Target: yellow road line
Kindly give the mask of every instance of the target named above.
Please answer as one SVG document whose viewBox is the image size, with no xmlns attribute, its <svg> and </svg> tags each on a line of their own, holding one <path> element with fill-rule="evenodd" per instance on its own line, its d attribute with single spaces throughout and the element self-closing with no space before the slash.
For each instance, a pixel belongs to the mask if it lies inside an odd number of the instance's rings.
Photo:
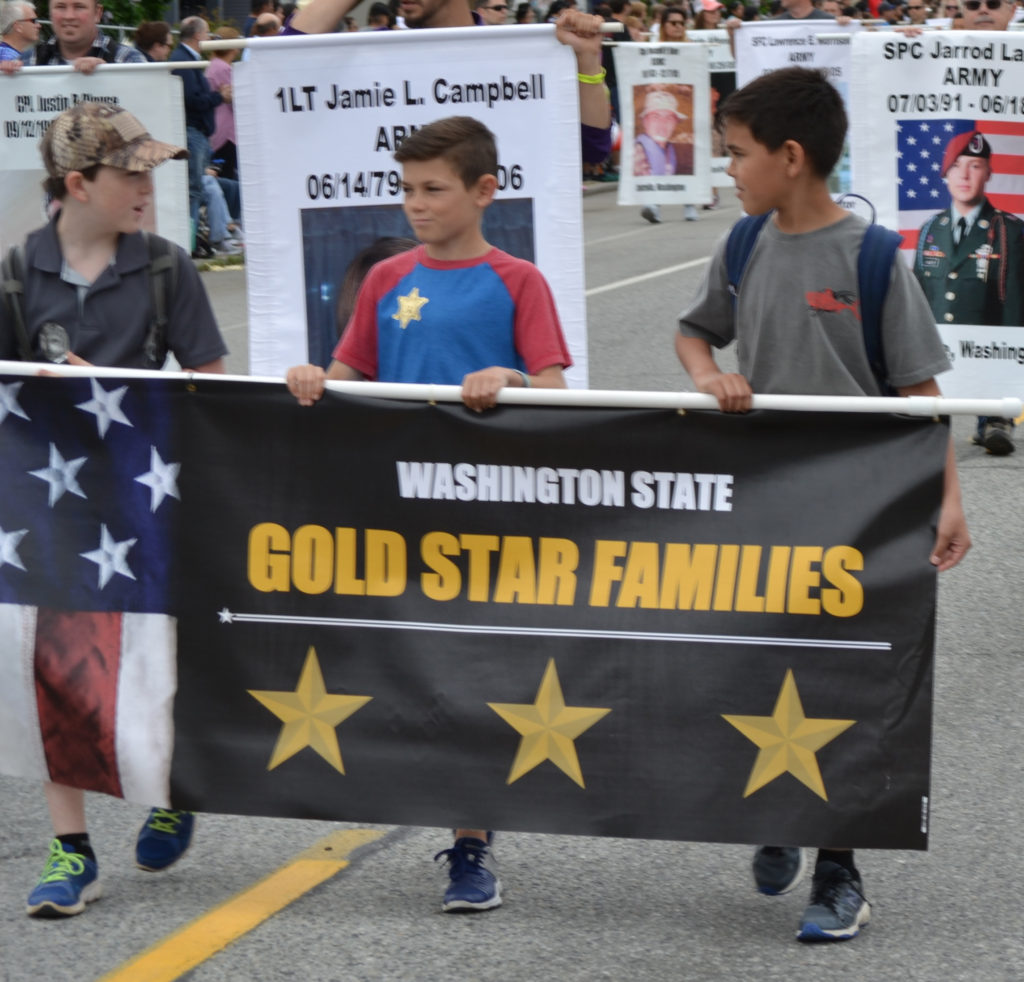
<svg viewBox="0 0 1024 982">
<path fill-rule="evenodd" d="M 384 836 L 383 830 L 355 829 L 333 833 L 296 856 L 285 866 L 176 931 L 103 977 L 97 982 L 171 982 L 212 956 L 312 889 L 349 865 L 348 858 L 354 850 Z"/>
</svg>

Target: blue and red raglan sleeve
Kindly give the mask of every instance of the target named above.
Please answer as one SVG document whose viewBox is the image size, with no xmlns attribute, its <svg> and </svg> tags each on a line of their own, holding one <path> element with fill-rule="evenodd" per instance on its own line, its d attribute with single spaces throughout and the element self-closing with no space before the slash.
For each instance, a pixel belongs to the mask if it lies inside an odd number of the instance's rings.
<svg viewBox="0 0 1024 982">
<path fill-rule="evenodd" d="M 572 361 L 562 329 L 554 299 L 548 283 L 538 268 L 532 263 L 501 253 L 490 261 L 505 284 L 515 304 L 514 341 L 516 349 L 525 364 L 529 374 L 535 374 L 553 365 L 570 366 Z"/>
</svg>

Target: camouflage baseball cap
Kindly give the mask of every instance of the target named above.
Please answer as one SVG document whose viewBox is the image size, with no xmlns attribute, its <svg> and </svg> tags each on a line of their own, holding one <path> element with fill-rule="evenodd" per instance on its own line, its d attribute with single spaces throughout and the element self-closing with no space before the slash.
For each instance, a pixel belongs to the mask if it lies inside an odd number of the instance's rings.
<svg viewBox="0 0 1024 982">
<path fill-rule="evenodd" d="M 139 172 L 150 170 L 169 159 L 185 159 L 189 155 L 185 149 L 153 139 L 140 122 L 123 108 L 96 102 L 83 102 L 65 111 L 52 122 L 41 142 L 40 149 L 47 172 L 52 177 L 60 179 L 72 171 L 81 171 L 98 164 Z"/>
</svg>

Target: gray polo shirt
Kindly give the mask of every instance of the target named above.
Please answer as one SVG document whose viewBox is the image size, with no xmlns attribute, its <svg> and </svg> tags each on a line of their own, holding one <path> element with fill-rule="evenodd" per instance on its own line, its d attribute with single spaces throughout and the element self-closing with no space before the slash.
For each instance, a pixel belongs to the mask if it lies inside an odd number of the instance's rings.
<svg viewBox="0 0 1024 982">
<path fill-rule="evenodd" d="M 114 260 L 91 285 L 83 289 L 61 276 L 64 263 L 54 221 L 30 234 L 26 240 L 23 308 L 26 325 L 36 359 L 46 360 L 40 347 L 40 333 L 44 324 L 58 324 L 67 332 L 70 350 L 90 363 L 103 367 L 160 368 L 148 361 L 143 349 L 153 320 L 148 248 L 141 233 L 121 236 Z M 195 367 L 212 361 L 228 353 L 206 294 L 192 261 L 182 249 L 172 245 L 178 254 L 176 286 L 167 303 L 166 344 L 183 367 Z M 15 331 L 5 303 L 0 303 L 0 359 L 20 360 Z"/>
</svg>

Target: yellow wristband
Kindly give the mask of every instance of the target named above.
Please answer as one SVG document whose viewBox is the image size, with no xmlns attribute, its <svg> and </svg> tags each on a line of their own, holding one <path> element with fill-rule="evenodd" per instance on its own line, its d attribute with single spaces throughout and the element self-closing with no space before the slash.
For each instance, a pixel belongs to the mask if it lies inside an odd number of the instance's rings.
<svg viewBox="0 0 1024 982">
<path fill-rule="evenodd" d="M 585 84 L 603 84 L 606 76 L 606 69 L 602 68 L 600 72 L 596 74 L 590 74 L 578 73 L 577 76 L 579 82 Z"/>
</svg>

